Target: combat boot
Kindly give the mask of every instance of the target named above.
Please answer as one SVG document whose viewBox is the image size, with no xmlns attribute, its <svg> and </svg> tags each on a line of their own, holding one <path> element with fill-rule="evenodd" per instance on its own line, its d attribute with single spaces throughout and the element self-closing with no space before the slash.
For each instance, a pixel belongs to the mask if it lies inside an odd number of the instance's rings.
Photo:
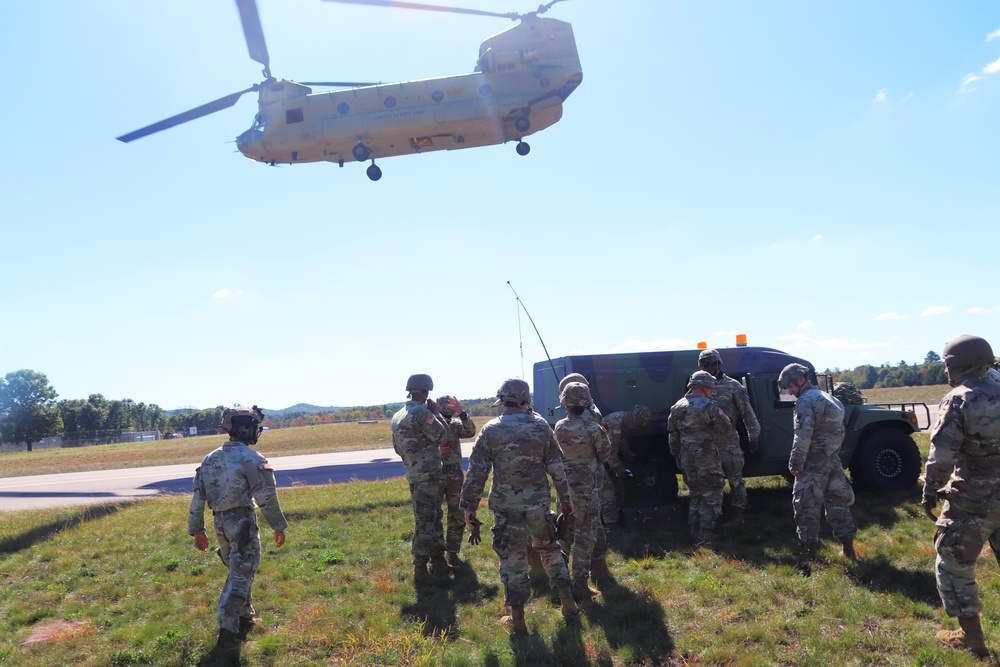
<svg viewBox="0 0 1000 667">
<path fill-rule="evenodd" d="M 453 570 L 442 553 L 439 553 L 432 556 L 430 564 L 430 574 L 435 577 L 443 579 L 447 578 L 453 571 Z"/>
<path fill-rule="evenodd" d="M 428 570 L 426 563 L 422 563 L 418 564 L 414 564 L 414 584 L 427 584 L 432 583 L 434 579 Z"/>
<path fill-rule="evenodd" d="M 456 569 L 462 567 L 466 564 L 464 561 L 460 560 L 458 553 L 449 551 L 446 555 L 446 560 L 448 564 L 452 569 Z"/>
<path fill-rule="evenodd" d="M 513 633 L 528 634 L 528 629 L 526 625 L 524 614 L 524 605 L 511 605 L 511 614 L 501 617 L 501 624 Z"/>
<path fill-rule="evenodd" d="M 689 519 L 689 531 L 692 542 L 696 543 L 699 541 L 700 529 L 700 525 L 699 518 L 695 517 L 693 520 Z"/>
<path fill-rule="evenodd" d="M 818 542 L 800 542 L 800 550 L 797 556 L 796 562 L 796 566 L 804 576 L 811 576 L 811 562 L 816 558 L 818 546 Z"/>
<path fill-rule="evenodd" d="M 729 519 L 725 525 L 733 526 L 740 525 L 744 525 L 744 508 L 740 507 L 733 507 L 731 515 Z"/>
<path fill-rule="evenodd" d="M 940 630 L 937 634 L 941 641 L 953 648 L 968 651 L 979 658 L 989 658 L 989 652 L 985 644 L 985 640 L 979 615 L 973 616 L 959 616 L 958 619 L 961 630 Z"/>
<path fill-rule="evenodd" d="M 845 538 L 842 540 L 843 550 L 843 555 L 852 562 L 857 562 L 858 558 L 854 546 L 854 538 Z"/>
<path fill-rule="evenodd" d="M 574 597 L 577 602 L 583 602 L 600 595 L 600 592 L 588 586 L 588 576 L 577 576 L 573 581 L 571 590 Z"/>
<path fill-rule="evenodd" d="M 250 631 L 254 629 L 259 620 L 255 617 L 240 617 L 239 622 L 239 636 L 241 639 L 245 639 Z"/>
<path fill-rule="evenodd" d="M 609 581 L 613 578 L 611 573 L 608 567 L 606 557 L 602 557 L 598 558 L 593 558 L 591 565 L 591 579 L 600 584 Z"/>
<path fill-rule="evenodd" d="M 565 619 L 570 619 L 574 618 L 578 615 L 579 611 L 573 596 L 570 586 L 559 586 L 557 589 L 559 594 L 561 605 L 561 612 Z"/>
</svg>

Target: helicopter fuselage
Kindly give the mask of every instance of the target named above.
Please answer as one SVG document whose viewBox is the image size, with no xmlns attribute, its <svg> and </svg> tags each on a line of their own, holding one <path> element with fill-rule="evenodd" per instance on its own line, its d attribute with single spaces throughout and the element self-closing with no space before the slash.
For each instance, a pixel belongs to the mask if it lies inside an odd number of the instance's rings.
<svg viewBox="0 0 1000 667">
<path fill-rule="evenodd" d="M 325 161 L 341 163 L 431 151 L 483 146 L 518 140 L 560 121 L 563 101 L 582 81 L 582 72 L 570 23 L 530 15 L 513 27 L 482 42 L 476 72 L 421 80 L 364 86 L 315 94 L 310 87 L 287 80 L 265 82 L 259 89 L 259 110 L 252 127 L 237 138 L 237 147 L 246 157 L 273 165 Z"/>
</svg>

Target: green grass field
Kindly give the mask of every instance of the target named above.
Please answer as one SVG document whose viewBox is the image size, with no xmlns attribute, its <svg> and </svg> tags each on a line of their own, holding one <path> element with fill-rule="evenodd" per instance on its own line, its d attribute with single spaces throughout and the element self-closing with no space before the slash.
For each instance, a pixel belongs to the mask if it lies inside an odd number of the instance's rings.
<svg viewBox="0 0 1000 667">
<path fill-rule="evenodd" d="M 921 512 L 918 489 L 887 496 L 859 493 L 854 512 L 859 525 L 859 564 L 846 563 L 825 527 L 820 562 L 806 578 L 793 567 L 796 545 L 788 485 L 780 478 L 750 479 L 748 521 L 713 548 L 690 551 L 685 524 L 686 492 L 683 486 L 675 523 L 610 535 L 612 581 L 576 624 L 567 627 L 552 596 L 541 591 L 526 608 L 530 636 L 512 639 L 500 625 L 502 592 L 489 542 L 462 550 L 469 564 L 449 586 L 413 587 L 409 552 L 413 518 L 404 479 L 283 489 L 279 493 L 290 524 L 286 546 L 274 549 L 265 526 L 263 563 L 255 585 L 255 605 L 262 621 L 242 647 L 241 665 L 486 665 L 490 667 L 544 665 L 642 666 L 669 665 L 971 665 L 980 663 L 939 643 L 934 633 L 942 625 L 957 627 L 941 610 L 933 579 L 933 525 Z M 207 665 L 216 630 L 215 606 L 226 572 L 213 554 L 197 552 L 186 534 L 187 496 L 167 496 L 134 503 L 29 512 L 0 512 L 0 665 L 34 666 L 73 665 Z M 991 650 L 1000 648 L 1000 570 L 988 550 L 979 561 L 979 578 L 985 605 L 984 624 Z M 302 441 L 314 442 L 325 427 L 315 427 Z M 210 439 L 193 454 L 195 461 L 214 445 Z M 924 455 L 929 444 L 926 433 L 915 436 Z M 283 434 L 273 430 L 263 437 L 276 442 Z"/>
</svg>

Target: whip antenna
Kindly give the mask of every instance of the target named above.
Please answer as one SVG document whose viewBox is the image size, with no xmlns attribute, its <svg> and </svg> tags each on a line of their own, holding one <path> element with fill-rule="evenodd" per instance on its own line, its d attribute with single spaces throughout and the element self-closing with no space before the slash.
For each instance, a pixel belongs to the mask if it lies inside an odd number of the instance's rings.
<svg viewBox="0 0 1000 667">
<path fill-rule="evenodd" d="M 509 280 L 506 282 L 514 294 L 517 302 L 520 307 L 525 313 L 533 327 L 538 337 L 555 378 L 557 385 L 560 379 L 559 378 L 553 363 L 550 357 L 544 342 L 534 322 L 517 293 L 514 289 Z M 524 372 L 523 365 L 523 343 L 521 352 L 522 356 L 522 376 Z M 519 320 L 519 338 L 520 336 L 520 318 Z"/>
</svg>

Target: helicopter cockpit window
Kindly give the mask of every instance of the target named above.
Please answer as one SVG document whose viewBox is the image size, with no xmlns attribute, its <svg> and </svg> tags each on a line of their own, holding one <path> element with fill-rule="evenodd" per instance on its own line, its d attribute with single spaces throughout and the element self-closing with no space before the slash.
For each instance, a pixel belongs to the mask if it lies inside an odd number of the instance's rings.
<svg viewBox="0 0 1000 667">
<path fill-rule="evenodd" d="M 302 109 L 290 109 L 286 111 L 286 123 L 290 124 L 303 122 L 304 116 Z"/>
<path fill-rule="evenodd" d="M 489 73 L 493 72 L 493 56 L 492 49 L 488 48 L 480 57 L 474 70 L 478 72 Z"/>
<path fill-rule="evenodd" d="M 265 130 L 267 117 L 265 113 L 261 112 L 256 115 L 255 118 L 253 127 L 251 129 L 259 132 L 263 132 Z"/>
</svg>

